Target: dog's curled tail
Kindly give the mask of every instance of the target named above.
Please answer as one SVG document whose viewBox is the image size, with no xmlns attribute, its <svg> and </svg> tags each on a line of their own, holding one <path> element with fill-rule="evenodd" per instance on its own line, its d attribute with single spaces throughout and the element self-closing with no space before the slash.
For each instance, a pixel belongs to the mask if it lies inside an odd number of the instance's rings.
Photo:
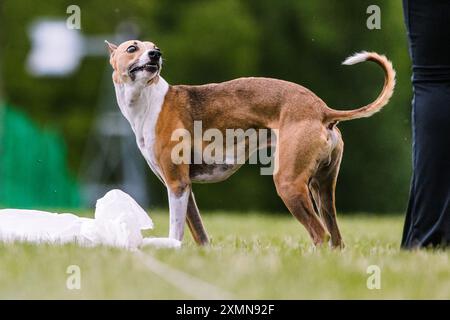
<svg viewBox="0 0 450 320">
<path fill-rule="evenodd" d="M 387 104 L 393 93 L 395 85 L 395 71 L 393 68 L 392 64 L 384 55 L 380 55 L 374 52 L 370 52 L 362 51 L 364 52 L 357 53 L 347 58 L 342 64 L 347 65 L 351 65 L 365 61 L 373 61 L 383 68 L 385 75 L 385 79 L 383 88 L 376 100 L 369 104 L 358 109 L 352 110 L 340 110 L 328 109 L 325 116 L 327 122 L 343 121 L 373 116 L 372 115 L 379 111 Z"/>
</svg>

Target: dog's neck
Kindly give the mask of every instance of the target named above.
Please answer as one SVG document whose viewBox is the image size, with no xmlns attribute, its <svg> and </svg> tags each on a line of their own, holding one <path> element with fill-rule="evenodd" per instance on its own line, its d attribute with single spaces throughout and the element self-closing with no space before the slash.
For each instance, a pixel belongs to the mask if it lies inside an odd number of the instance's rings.
<svg viewBox="0 0 450 320">
<path fill-rule="evenodd" d="M 152 80 L 151 83 L 144 82 L 122 83 L 114 83 L 117 101 L 121 111 L 124 116 L 130 123 L 133 129 L 136 130 L 136 127 L 141 125 L 145 119 L 145 115 L 149 112 L 153 114 L 159 114 L 166 94 L 169 88 L 168 83 L 159 75 Z"/>
</svg>

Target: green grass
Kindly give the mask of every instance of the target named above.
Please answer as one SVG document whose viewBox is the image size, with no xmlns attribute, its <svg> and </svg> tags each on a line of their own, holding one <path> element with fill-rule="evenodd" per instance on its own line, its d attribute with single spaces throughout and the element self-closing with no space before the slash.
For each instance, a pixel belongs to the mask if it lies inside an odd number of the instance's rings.
<svg viewBox="0 0 450 320">
<path fill-rule="evenodd" d="M 210 283 L 238 299 L 372 299 L 433 298 L 450 299 L 450 251 L 434 251 L 428 250 L 412 252 L 399 251 L 399 243 L 403 220 L 402 216 L 342 216 L 340 220 L 341 230 L 347 246 L 344 251 L 332 250 L 325 248 L 313 250 L 304 228 L 288 215 L 271 216 L 254 213 L 249 214 L 217 213 L 204 215 L 205 224 L 213 240 L 211 247 L 200 248 L 193 244 L 190 235 L 186 234 L 187 241 L 181 250 L 165 250 L 145 249 L 144 252 L 177 269 Z M 16 244 L 0 245 L 0 299 L 27 298 L 51 298 L 74 299 L 106 298 L 169 299 L 198 297 L 198 291 L 193 287 L 187 291 L 197 292 L 197 296 L 185 293 L 151 271 L 131 252 L 102 247 L 92 248 L 80 248 L 74 245 L 59 246 Z M 66 268 L 70 265 L 78 265 L 81 269 L 81 290 L 68 290 L 66 286 Z M 369 290 L 366 285 L 368 275 L 366 271 L 369 265 L 378 265 L 381 269 L 381 290 Z M 156 236 L 166 236 L 168 215 L 162 212 L 151 212 L 156 228 L 150 234 Z"/>
</svg>

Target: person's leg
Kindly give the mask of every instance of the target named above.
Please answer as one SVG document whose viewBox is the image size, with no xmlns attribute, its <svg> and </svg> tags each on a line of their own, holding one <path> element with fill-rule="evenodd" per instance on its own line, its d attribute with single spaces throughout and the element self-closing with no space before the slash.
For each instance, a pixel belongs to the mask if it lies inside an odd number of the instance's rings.
<svg viewBox="0 0 450 320">
<path fill-rule="evenodd" d="M 413 175 L 409 200 L 402 241 L 402 248 L 412 248 L 441 245 L 446 246 L 450 245 L 450 40 L 450 1 L 444 0 L 403 0 L 404 12 L 410 47 L 410 53 L 413 64 L 413 84 L 414 94 L 412 110 L 413 144 Z"/>
</svg>

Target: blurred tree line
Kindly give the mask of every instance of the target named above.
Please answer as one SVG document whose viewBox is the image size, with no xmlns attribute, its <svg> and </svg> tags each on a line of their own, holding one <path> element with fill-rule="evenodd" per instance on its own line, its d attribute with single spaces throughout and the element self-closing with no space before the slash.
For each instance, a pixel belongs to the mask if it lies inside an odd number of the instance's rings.
<svg viewBox="0 0 450 320">
<path fill-rule="evenodd" d="M 280 78 L 298 83 L 312 90 L 331 107 L 338 109 L 353 109 L 368 103 L 378 95 L 383 83 L 383 74 L 376 64 L 366 63 L 351 67 L 339 65 L 345 57 L 357 51 L 368 50 L 386 54 L 392 60 L 397 73 L 397 89 L 391 102 L 381 113 L 369 118 L 339 124 L 346 145 L 337 191 L 337 207 L 341 211 L 399 212 L 405 208 L 410 179 L 410 101 L 411 97 L 410 68 L 402 10 L 400 1 L 359 0 L 354 1 L 321 0 L 315 1 L 283 0 L 202 0 L 184 1 L 128 0 L 66 1 L 0 0 L 0 33 L 1 39 L 0 58 L 3 98 L 7 101 L 21 107 L 41 126 L 49 126 L 62 132 L 67 143 L 72 171 L 78 171 L 83 150 L 95 112 L 102 75 L 108 66 L 108 59 L 101 57 L 89 57 L 84 59 L 79 70 L 69 77 L 40 79 L 29 76 L 24 66 L 31 44 L 26 32 L 31 22 L 38 17 L 66 18 L 66 7 L 76 3 L 81 9 L 82 33 L 89 35 L 113 34 L 117 26 L 124 21 L 132 21 L 141 28 L 140 38 L 154 41 L 163 51 L 165 60 L 163 75 L 170 84 L 198 84 L 223 81 L 243 76 L 260 76 Z M 194 186 L 200 208 L 278 211 L 286 210 L 277 196 L 270 176 L 260 176 L 258 168 L 253 165 L 244 167 L 227 181 L 219 184 Z M 377 4 L 381 9 L 381 30 L 369 30 L 366 26 L 367 6 Z M 152 205 L 166 205 L 165 190 L 147 169 L 153 191 L 160 200 Z"/>
</svg>

